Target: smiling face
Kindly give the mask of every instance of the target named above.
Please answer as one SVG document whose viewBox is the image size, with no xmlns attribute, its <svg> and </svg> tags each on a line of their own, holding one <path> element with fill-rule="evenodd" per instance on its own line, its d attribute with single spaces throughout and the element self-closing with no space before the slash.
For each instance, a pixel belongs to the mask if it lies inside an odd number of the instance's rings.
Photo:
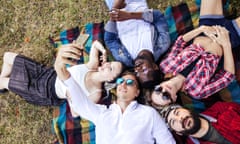
<svg viewBox="0 0 240 144">
<path fill-rule="evenodd" d="M 170 128 L 179 133 L 186 135 L 190 135 L 195 133 L 199 130 L 201 126 L 201 122 L 199 116 L 197 114 L 193 113 L 188 110 L 184 108 L 174 108 L 176 109 L 171 110 L 168 115 L 166 119 L 167 119 L 167 122 Z"/>
<path fill-rule="evenodd" d="M 137 59 L 136 60 L 134 66 L 134 70 L 139 79 L 141 83 L 151 80 L 152 80 L 152 78 L 150 74 L 149 73 L 154 70 L 154 68 L 151 63 L 148 59 L 139 58 Z"/>
<path fill-rule="evenodd" d="M 163 74 L 159 71 L 159 67 L 156 65 L 154 61 L 151 57 L 152 56 L 145 55 L 141 55 L 136 58 L 134 62 L 134 70 L 140 82 L 142 87 L 147 88 L 153 87 L 154 85 L 158 84 L 162 80 Z"/>
<path fill-rule="evenodd" d="M 106 81 L 111 81 L 115 79 L 121 72 L 123 68 L 123 65 L 119 62 L 107 62 L 105 63 L 100 67 L 98 69 L 99 72 L 101 72 L 103 77 L 106 77 Z"/>
<path fill-rule="evenodd" d="M 129 102 L 133 101 L 137 96 L 138 98 L 138 96 L 140 92 L 137 80 L 135 76 L 130 74 L 126 74 L 128 75 L 125 75 L 120 78 L 122 80 L 117 79 L 117 101 L 122 101 Z"/>
</svg>

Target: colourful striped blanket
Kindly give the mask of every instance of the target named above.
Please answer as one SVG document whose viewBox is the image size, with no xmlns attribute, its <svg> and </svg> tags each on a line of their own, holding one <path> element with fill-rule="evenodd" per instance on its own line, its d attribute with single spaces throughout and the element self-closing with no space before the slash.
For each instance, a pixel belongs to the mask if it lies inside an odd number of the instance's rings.
<svg viewBox="0 0 240 144">
<path fill-rule="evenodd" d="M 55 142 L 57 144 L 95 144 L 95 128 L 94 124 L 87 120 L 80 118 L 82 117 L 73 118 L 71 114 L 69 106 L 67 102 L 66 102 L 54 110 L 53 116 L 52 125 L 53 130 L 56 135 L 57 139 Z M 77 62 L 80 63 L 84 63 L 88 61 L 88 53 L 89 53 L 92 42 L 92 41 L 97 40 L 103 41 L 104 25 L 103 21 L 102 23 L 90 23 L 86 24 L 83 28 L 76 27 L 72 29 L 65 30 L 61 32 L 59 37 L 50 39 L 51 43 L 57 48 L 62 45 L 65 44 L 70 43 L 77 38 L 80 33 L 86 33 L 90 35 L 90 36 L 85 45 L 85 50 L 88 52 L 83 54 L 85 55 Z"/>
<path fill-rule="evenodd" d="M 66 102 L 54 110 L 52 124 L 53 131 L 56 135 L 57 139 L 55 142 L 57 144 L 95 144 L 95 126 L 90 122 L 86 120 L 79 117 L 75 118 L 72 117 L 70 111 L 69 106 Z M 165 15 L 168 22 L 170 34 L 172 42 L 180 35 L 192 29 L 198 25 L 199 10 L 199 0 L 195 1 L 197 5 L 189 6 L 185 3 L 180 4 L 174 7 L 170 6 L 165 10 Z M 235 62 L 237 70 L 237 79 L 233 82 L 225 89 L 213 96 L 215 98 L 201 101 L 194 100 L 184 95 L 182 97 L 182 101 L 181 101 L 184 105 L 197 111 L 201 111 L 210 105 L 216 100 L 233 101 L 240 103 L 240 89 L 239 85 L 240 79 L 240 59 L 236 52 L 235 55 Z M 86 26 L 81 28 L 77 27 L 72 29 L 65 30 L 61 32 L 59 38 L 50 38 L 51 42 L 56 48 L 63 44 L 69 43 L 76 39 L 80 33 L 88 33 L 90 36 L 85 46 L 86 51 L 89 52 L 91 45 L 92 41 L 97 39 L 103 41 L 104 23 L 89 23 L 85 25 Z M 88 56 L 86 53 L 79 61 L 79 63 L 84 63 L 88 60 Z"/>
</svg>

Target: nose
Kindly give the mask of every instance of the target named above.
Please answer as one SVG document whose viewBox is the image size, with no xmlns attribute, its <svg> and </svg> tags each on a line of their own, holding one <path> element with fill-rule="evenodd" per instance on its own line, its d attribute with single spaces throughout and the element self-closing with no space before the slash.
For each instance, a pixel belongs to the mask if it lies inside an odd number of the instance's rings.
<svg viewBox="0 0 240 144">
<path fill-rule="evenodd" d="M 124 88 L 126 87 L 126 81 L 125 81 L 121 83 L 120 86 Z"/>
<path fill-rule="evenodd" d="M 176 116 L 175 119 L 180 122 L 182 122 L 183 118 L 182 116 Z"/>
</svg>

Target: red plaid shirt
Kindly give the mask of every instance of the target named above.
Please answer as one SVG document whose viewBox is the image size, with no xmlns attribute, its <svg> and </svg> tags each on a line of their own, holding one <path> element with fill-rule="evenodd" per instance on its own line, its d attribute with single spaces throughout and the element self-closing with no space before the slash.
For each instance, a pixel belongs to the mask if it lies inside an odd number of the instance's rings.
<svg viewBox="0 0 240 144">
<path fill-rule="evenodd" d="M 195 66 L 192 70 L 188 75 L 184 83 L 183 88 L 188 94 L 194 98 L 199 99 L 206 98 L 211 95 L 226 87 L 233 80 L 235 76 L 233 74 L 222 69 L 215 73 L 216 69 L 217 69 L 220 58 L 219 56 L 206 52 L 203 47 L 199 45 L 193 44 L 186 46 L 186 42 L 183 40 L 182 36 L 179 36 L 167 57 L 160 64 L 160 68 L 165 74 L 170 73 L 176 75 L 193 62 L 198 58 L 199 58 Z"/>
</svg>

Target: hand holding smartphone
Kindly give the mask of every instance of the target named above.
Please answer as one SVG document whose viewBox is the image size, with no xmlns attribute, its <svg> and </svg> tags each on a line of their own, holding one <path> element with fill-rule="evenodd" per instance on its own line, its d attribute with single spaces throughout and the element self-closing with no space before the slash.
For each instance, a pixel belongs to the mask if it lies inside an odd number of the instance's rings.
<svg viewBox="0 0 240 144">
<path fill-rule="evenodd" d="M 89 37 L 89 34 L 80 34 L 76 40 L 76 44 L 81 45 L 79 46 L 84 46 L 86 43 Z"/>
</svg>

